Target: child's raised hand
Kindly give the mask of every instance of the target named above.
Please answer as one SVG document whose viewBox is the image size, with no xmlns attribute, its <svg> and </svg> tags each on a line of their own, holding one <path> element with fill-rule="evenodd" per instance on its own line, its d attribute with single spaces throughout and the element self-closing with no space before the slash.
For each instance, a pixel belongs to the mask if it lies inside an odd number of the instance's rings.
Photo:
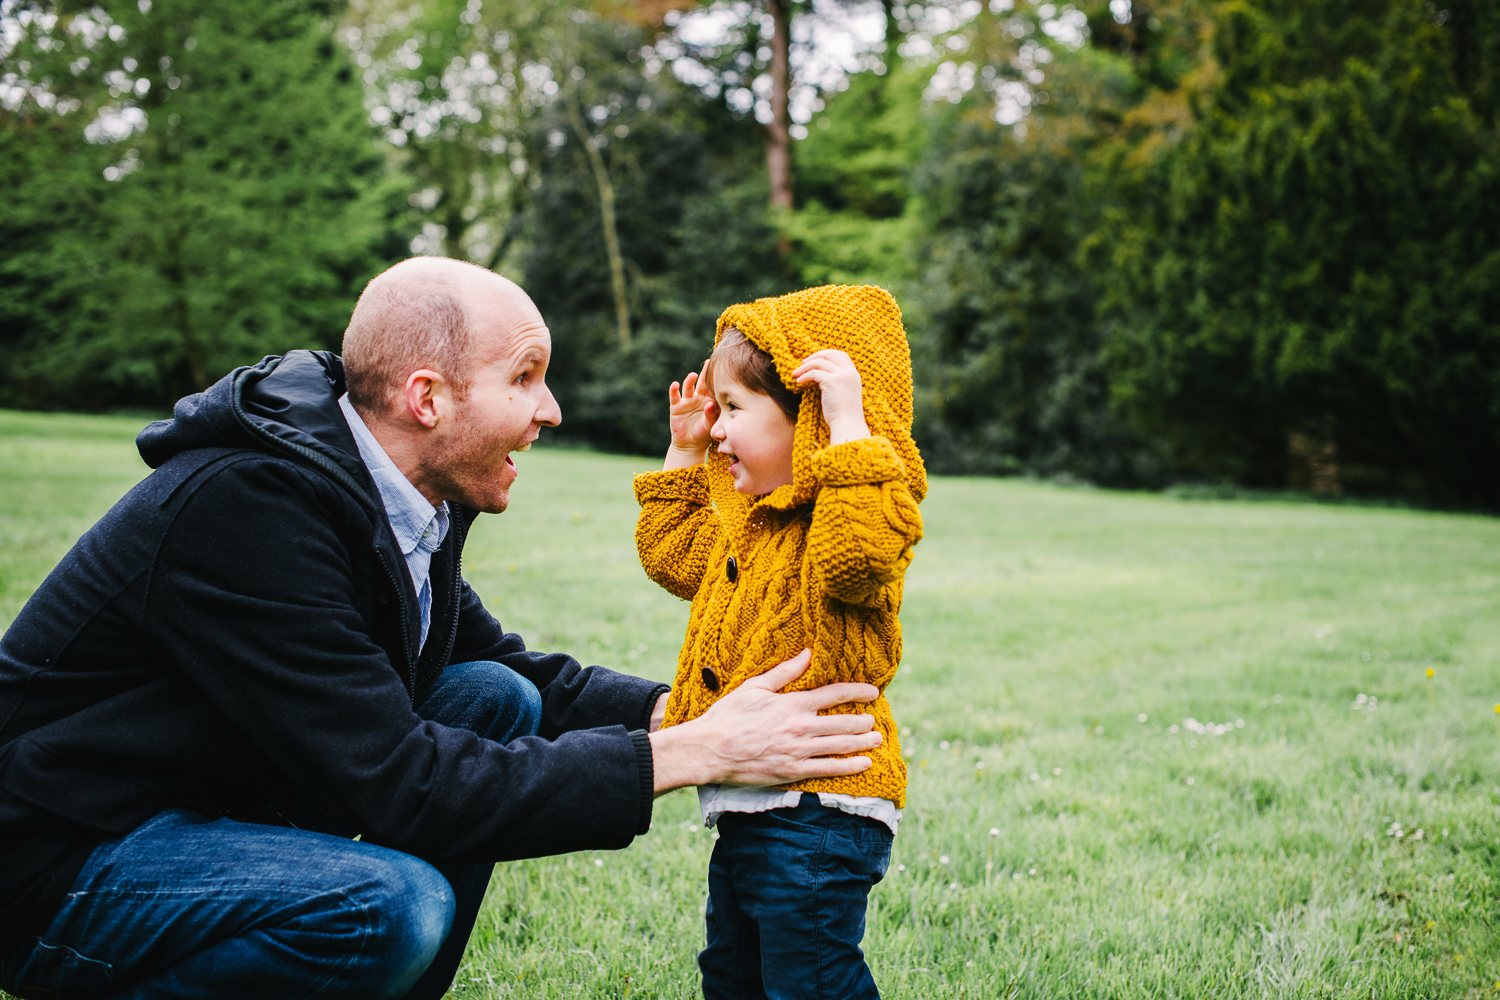
<svg viewBox="0 0 1500 1000">
<path fill-rule="evenodd" d="M 825 349 L 810 354 L 792 374 L 798 383 L 816 382 L 819 386 L 824 419 L 830 428 L 831 444 L 838 444 L 869 437 L 870 433 L 864 417 L 862 398 L 862 384 L 860 374 L 848 354 L 841 350 Z"/>
<path fill-rule="evenodd" d="M 669 389 L 669 422 L 673 450 L 697 455 L 700 462 L 711 441 L 710 429 L 716 416 L 716 406 L 698 374 L 694 372 L 688 374 L 682 383 L 673 382 Z"/>
</svg>

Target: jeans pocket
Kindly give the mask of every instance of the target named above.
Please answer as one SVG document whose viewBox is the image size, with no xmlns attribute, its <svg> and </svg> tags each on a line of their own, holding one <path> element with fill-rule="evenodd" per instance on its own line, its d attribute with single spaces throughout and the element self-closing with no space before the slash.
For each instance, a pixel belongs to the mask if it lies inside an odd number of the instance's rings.
<svg viewBox="0 0 1500 1000">
<path fill-rule="evenodd" d="M 887 871 L 893 847 L 893 835 L 880 822 L 861 817 L 849 816 L 847 824 L 841 832 L 840 844 L 841 862 L 851 874 L 870 879 L 870 885 L 880 883 Z"/>
<path fill-rule="evenodd" d="M 111 964 L 86 957 L 70 947 L 48 945 L 38 937 L 30 947 L 24 946 L 7 959 L 3 979 L 7 990 L 22 1000 L 98 1000 L 117 989 L 117 976 Z"/>
</svg>

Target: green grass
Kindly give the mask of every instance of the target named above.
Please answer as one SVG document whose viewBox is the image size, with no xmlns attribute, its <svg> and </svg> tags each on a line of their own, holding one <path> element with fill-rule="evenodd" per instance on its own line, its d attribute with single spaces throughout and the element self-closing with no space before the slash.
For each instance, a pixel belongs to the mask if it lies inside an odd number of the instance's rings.
<svg viewBox="0 0 1500 1000">
<path fill-rule="evenodd" d="M 923 509 L 928 531 L 909 574 L 904 614 L 907 659 L 890 694 L 912 755 L 911 796 L 889 877 L 873 892 L 865 950 L 888 997 L 1483 997 L 1499 995 L 1500 735 L 1493 707 L 1500 698 L 1500 520 L 1463 515 L 1273 502 L 1201 502 L 982 479 L 937 479 Z M 709 833 L 700 828 L 691 792 L 660 799 L 653 831 L 629 849 L 510 864 L 499 868 L 453 997 L 694 997 Z M 653 466 L 649 460 L 544 450 L 521 457 L 513 510 L 476 526 L 465 572 L 499 617 L 532 643 L 657 678 L 669 678 L 688 608 L 647 582 L 635 562 L 630 474 Z M 127 421 L 0 414 L 0 621 L 6 622 L 71 540 L 141 473 Z M 1216 736 L 1186 731 L 1186 718 L 1234 726 Z M 1358 694 L 1377 697 L 1376 711 L 1351 711 Z"/>
</svg>

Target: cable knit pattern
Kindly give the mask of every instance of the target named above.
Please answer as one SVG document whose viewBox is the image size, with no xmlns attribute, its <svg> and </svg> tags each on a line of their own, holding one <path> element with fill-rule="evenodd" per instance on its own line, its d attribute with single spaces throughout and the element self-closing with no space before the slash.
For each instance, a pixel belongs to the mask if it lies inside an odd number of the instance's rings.
<svg viewBox="0 0 1500 1000">
<path fill-rule="evenodd" d="M 816 402 L 817 388 L 797 386 L 790 374 L 805 356 L 825 347 L 847 351 L 861 373 L 865 414 L 873 437 L 832 446 L 818 405 L 802 405 L 797 419 L 793 453 L 794 482 L 760 498 L 737 494 L 723 458 L 712 450 L 705 465 L 637 476 L 634 491 L 642 508 L 635 537 L 646 574 L 669 591 L 693 603 L 665 723 L 670 726 L 696 717 L 750 677 L 808 647 L 814 651 L 811 667 L 790 689 L 801 690 L 839 681 L 869 682 L 882 692 L 876 703 L 838 706 L 830 712 L 871 712 L 885 741 L 869 754 L 874 766 L 859 775 L 802 781 L 787 788 L 883 797 L 904 808 L 906 779 L 896 723 L 884 693 L 901 660 L 899 615 L 904 573 L 923 531 L 917 503 L 926 495 L 925 469 L 910 433 L 912 406 L 911 362 L 898 307 L 888 292 L 874 287 L 827 286 L 727 309 L 717 329 L 734 326 L 773 357 L 784 384 Z M 718 680 L 717 691 L 704 681 L 705 668 Z M 731 555 L 737 567 L 736 580 L 728 578 Z"/>
</svg>

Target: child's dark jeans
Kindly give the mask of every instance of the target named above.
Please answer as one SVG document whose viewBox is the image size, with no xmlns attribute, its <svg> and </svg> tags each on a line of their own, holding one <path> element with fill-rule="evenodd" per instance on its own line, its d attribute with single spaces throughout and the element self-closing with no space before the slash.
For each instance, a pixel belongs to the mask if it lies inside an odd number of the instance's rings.
<svg viewBox="0 0 1500 1000">
<path fill-rule="evenodd" d="M 804 794 L 799 806 L 758 813 L 724 813 L 718 820 L 719 837 L 710 860 L 706 948 L 699 954 L 705 1000 L 878 1000 L 879 994 L 859 946 L 865 931 L 866 901 L 871 888 L 885 876 L 894 836 L 883 823 L 822 806 L 815 794 Z"/>
</svg>

